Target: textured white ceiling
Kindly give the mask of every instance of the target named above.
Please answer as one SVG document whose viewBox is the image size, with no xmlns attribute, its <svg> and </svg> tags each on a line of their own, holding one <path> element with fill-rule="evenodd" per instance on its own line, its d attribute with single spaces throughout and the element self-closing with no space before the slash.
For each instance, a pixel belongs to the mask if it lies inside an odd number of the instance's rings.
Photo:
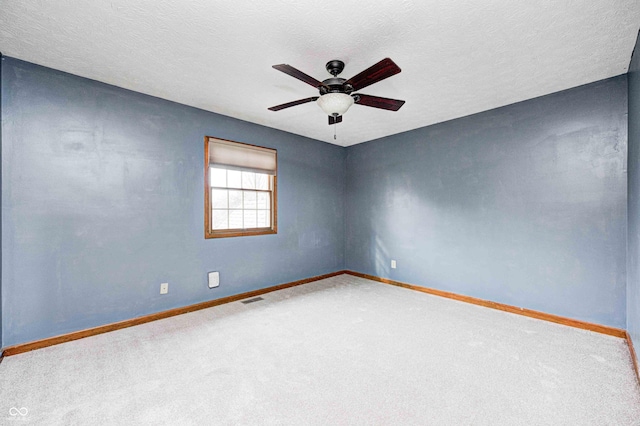
<svg viewBox="0 0 640 426">
<path fill-rule="evenodd" d="M 327 142 L 348 146 L 626 73 L 640 24 L 640 0 L 507 0 L 337 1 L 288 0 L 182 1 L 122 0 L 80 2 L 37 0 L 12 1 L 0 0 L 0 50 L 3 54 L 155 96 Z M 271 68 L 273 64 L 287 63 L 320 80 L 330 77 L 323 66 L 331 59 L 341 59 L 347 64 L 341 77 L 348 78 L 386 57 L 392 58 L 402 69 L 402 73 L 363 89 L 362 93 L 406 100 L 400 112 L 392 112 L 356 105 L 345 114 L 343 123 L 337 126 L 338 140 L 333 140 L 333 127 L 327 125 L 327 118 L 314 102 L 276 112 L 266 110 L 270 106 L 317 95 L 315 88 Z"/>
</svg>

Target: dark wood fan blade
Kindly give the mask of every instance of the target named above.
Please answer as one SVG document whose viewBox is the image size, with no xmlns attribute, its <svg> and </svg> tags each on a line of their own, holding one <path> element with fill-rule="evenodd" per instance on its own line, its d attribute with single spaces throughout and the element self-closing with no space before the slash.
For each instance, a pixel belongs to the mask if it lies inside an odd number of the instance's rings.
<svg viewBox="0 0 640 426">
<path fill-rule="evenodd" d="M 342 116 L 332 117 L 334 116 L 328 116 L 328 124 L 331 125 L 342 122 Z"/>
<path fill-rule="evenodd" d="M 399 110 L 405 102 L 405 101 L 361 94 L 353 95 L 354 99 L 354 103 L 361 105 L 377 108 L 388 110 L 395 111 Z"/>
<path fill-rule="evenodd" d="M 310 102 L 316 101 L 319 97 L 309 97 L 311 98 L 307 98 L 294 101 L 279 105 L 268 108 L 269 110 L 273 111 L 277 111 L 294 106 Z"/>
<path fill-rule="evenodd" d="M 365 70 L 348 80 L 343 84 L 347 85 L 348 84 L 352 86 L 354 91 L 356 91 L 401 72 L 401 69 L 389 58 L 385 58 L 376 64 Z"/>
<path fill-rule="evenodd" d="M 317 88 L 322 86 L 322 82 L 319 81 L 310 76 L 287 64 L 282 64 L 278 65 L 273 65 L 273 68 L 291 76 L 300 80 L 312 86 Z"/>
</svg>

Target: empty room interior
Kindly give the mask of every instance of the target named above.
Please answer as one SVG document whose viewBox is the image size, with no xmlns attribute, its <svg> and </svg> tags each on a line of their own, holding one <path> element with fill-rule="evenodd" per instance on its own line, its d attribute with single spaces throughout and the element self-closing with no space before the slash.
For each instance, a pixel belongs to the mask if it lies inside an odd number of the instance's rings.
<svg viewBox="0 0 640 426">
<path fill-rule="evenodd" d="M 1 233 L 0 318 L 0 424 L 245 424 L 640 425 L 640 39 L 640 3 L 635 0 L 530 1 L 258 2 L 158 1 L 52 2 L 0 1 Z"/>
</svg>

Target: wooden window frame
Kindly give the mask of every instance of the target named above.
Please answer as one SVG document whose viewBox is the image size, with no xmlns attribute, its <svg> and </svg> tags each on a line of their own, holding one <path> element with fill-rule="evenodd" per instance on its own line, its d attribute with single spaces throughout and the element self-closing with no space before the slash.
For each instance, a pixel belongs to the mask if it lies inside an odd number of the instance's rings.
<svg viewBox="0 0 640 426">
<path fill-rule="evenodd" d="M 271 226 L 267 228 L 234 229 L 224 230 L 213 230 L 211 220 L 212 209 L 211 202 L 211 193 L 212 187 L 210 183 L 210 170 L 211 166 L 209 156 L 209 143 L 211 139 L 235 144 L 264 149 L 264 148 L 257 145 L 223 139 L 209 136 L 204 136 L 204 188 L 204 221 L 205 239 L 235 237 L 264 235 L 277 234 L 277 170 L 275 175 L 270 176 L 272 184 L 272 190 L 267 191 L 271 193 Z M 274 149 L 276 158 L 276 171 L 277 169 L 277 150 Z"/>
</svg>

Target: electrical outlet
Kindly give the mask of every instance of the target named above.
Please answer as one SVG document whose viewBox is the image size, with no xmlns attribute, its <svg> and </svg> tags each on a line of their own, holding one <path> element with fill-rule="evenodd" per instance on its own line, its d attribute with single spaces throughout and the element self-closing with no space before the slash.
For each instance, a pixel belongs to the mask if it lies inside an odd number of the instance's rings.
<svg viewBox="0 0 640 426">
<path fill-rule="evenodd" d="M 395 269 L 397 265 L 396 260 L 391 260 L 391 268 L 394 269 Z"/>
<path fill-rule="evenodd" d="M 160 294 L 167 294 L 168 292 L 168 288 L 169 284 L 167 283 L 161 283 L 160 288 Z"/>
<path fill-rule="evenodd" d="M 209 288 L 214 288 L 219 286 L 219 272 L 209 272 L 208 275 L 208 284 Z"/>
</svg>

